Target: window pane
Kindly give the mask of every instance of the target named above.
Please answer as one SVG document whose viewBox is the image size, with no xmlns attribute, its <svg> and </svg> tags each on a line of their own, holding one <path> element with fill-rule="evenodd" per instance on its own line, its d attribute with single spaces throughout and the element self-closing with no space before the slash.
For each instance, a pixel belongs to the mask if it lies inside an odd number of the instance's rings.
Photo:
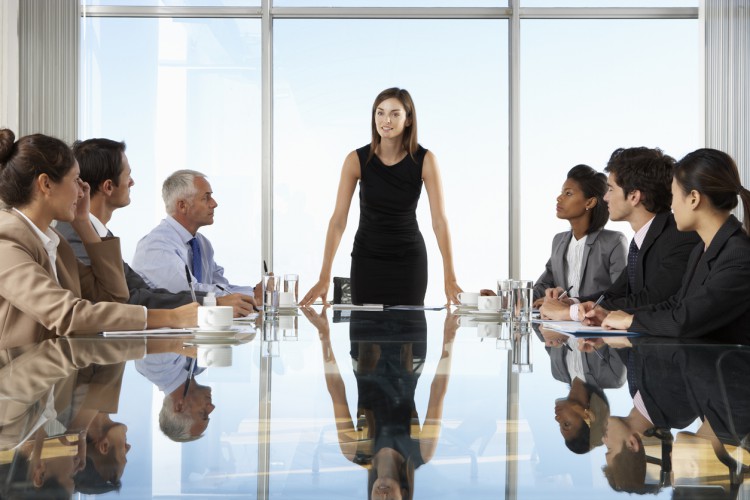
<svg viewBox="0 0 750 500">
<path fill-rule="evenodd" d="M 276 7 L 468 7 L 507 7 L 508 3 L 507 0 L 311 0 L 274 0 L 272 4 Z"/>
<path fill-rule="evenodd" d="M 82 90 L 80 122 L 81 138 L 104 137 L 125 141 L 135 183 L 131 191 L 131 205 L 116 212 L 109 226 L 121 239 L 124 258 L 130 262 L 138 241 L 166 215 L 160 193 L 162 182 L 173 171 L 186 168 L 201 171 L 207 175 L 219 204 L 214 224 L 200 230 L 213 241 L 217 262 L 225 268 L 225 275 L 235 284 L 253 284 L 257 282 L 260 268 L 260 68 L 260 21 L 253 19 L 156 19 L 92 18 L 84 20 L 82 36 Z"/>
<path fill-rule="evenodd" d="M 699 0 L 521 0 L 521 7 L 621 7 L 625 8 L 642 7 L 699 7 Z"/>
<path fill-rule="evenodd" d="M 569 229 L 568 223 L 555 217 L 556 198 L 570 168 L 581 162 L 602 171 L 610 155 L 616 148 L 639 146 L 658 147 L 677 159 L 703 145 L 700 121 L 699 21 L 695 20 L 606 20 L 571 21 L 530 20 L 522 22 L 522 143 L 521 147 L 522 177 L 521 181 L 522 223 L 521 269 L 524 277 L 535 278 L 540 275 L 549 256 L 553 234 Z M 608 222 L 607 228 L 622 231 L 629 240 L 633 233 L 628 224 Z"/>
<path fill-rule="evenodd" d="M 82 5 L 95 6 L 101 5 L 106 6 L 146 6 L 169 7 L 223 7 L 225 6 L 230 7 L 247 6 L 256 7 L 261 5 L 260 0 L 83 0 Z"/>
<path fill-rule="evenodd" d="M 374 98 L 385 88 L 399 86 L 410 90 L 418 112 L 419 142 L 436 154 L 441 168 L 447 214 L 453 239 L 454 261 L 459 283 L 465 290 L 479 290 L 507 272 L 507 22 L 498 20 L 282 20 L 274 23 L 275 140 L 274 151 L 274 240 L 276 270 L 299 272 L 301 295 L 318 279 L 328 221 L 333 211 L 341 166 L 347 153 L 370 142 L 370 111 Z M 427 245 L 429 260 L 427 303 L 444 304 L 442 260 L 433 234 L 427 195 L 423 189 L 417 217 Z M 349 276 L 352 243 L 359 221 L 358 193 L 354 193 L 348 224 L 334 261 L 333 276 Z"/>
</svg>

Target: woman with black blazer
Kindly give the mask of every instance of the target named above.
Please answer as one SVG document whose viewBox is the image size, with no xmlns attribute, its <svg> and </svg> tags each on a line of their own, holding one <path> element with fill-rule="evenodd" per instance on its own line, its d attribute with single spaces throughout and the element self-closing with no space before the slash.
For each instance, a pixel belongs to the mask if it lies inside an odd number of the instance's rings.
<svg viewBox="0 0 750 500">
<path fill-rule="evenodd" d="M 556 213 L 558 218 L 568 220 L 572 230 L 556 234 L 553 239 L 551 256 L 547 263 L 544 272 L 535 283 L 534 290 L 535 308 L 543 302 L 546 288 L 570 289 L 568 294 L 573 297 L 595 293 L 602 290 L 608 289 L 626 267 L 628 246 L 625 236 L 621 232 L 602 229 L 609 217 L 607 205 L 603 198 L 607 190 L 607 176 L 586 165 L 577 165 L 568 172 L 566 180 L 557 199 Z"/>
<path fill-rule="evenodd" d="M 717 340 L 750 344 L 750 302 L 747 297 L 750 290 L 750 239 L 747 232 L 750 227 L 750 192 L 742 186 L 736 163 L 728 154 L 713 149 L 699 149 L 687 155 L 676 164 L 672 185 L 672 208 L 679 231 L 696 231 L 702 240 L 692 252 L 680 290 L 665 302 L 637 309 L 633 312 L 616 311 L 609 314 L 602 323 L 605 327 L 652 335 L 674 337 L 697 337 L 709 335 Z M 742 199 L 744 210 L 744 226 L 730 213 L 738 204 L 738 196 Z"/>
</svg>

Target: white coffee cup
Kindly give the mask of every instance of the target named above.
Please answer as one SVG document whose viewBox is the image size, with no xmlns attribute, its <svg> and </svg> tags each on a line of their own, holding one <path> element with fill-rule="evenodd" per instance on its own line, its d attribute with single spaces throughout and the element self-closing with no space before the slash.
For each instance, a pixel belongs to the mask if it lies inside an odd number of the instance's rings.
<svg viewBox="0 0 750 500">
<path fill-rule="evenodd" d="M 497 296 L 480 296 L 477 302 L 477 306 L 478 310 L 485 311 L 499 311 L 501 307 L 502 301 L 501 297 Z"/>
<path fill-rule="evenodd" d="M 459 316 L 458 320 L 460 328 L 461 327 L 475 327 L 477 326 L 477 322 L 475 317 L 473 317 L 462 315 L 464 316 Z"/>
<path fill-rule="evenodd" d="M 198 366 L 205 367 L 227 367 L 232 365 L 232 350 L 230 346 L 222 345 L 217 346 L 209 345 L 199 345 L 197 349 L 198 359 Z"/>
<path fill-rule="evenodd" d="M 279 292 L 279 307 L 292 307 L 296 306 L 294 299 L 294 292 Z"/>
<path fill-rule="evenodd" d="M 462 305 L 471 306 L 476 306 L 479 298 L 480 294 L 475 292 L 461 292 L 457 294 L 459 300 Z"/>
<path fill-rule="evenodd" d="M 478 336 L 481 338 L 495 338 L 499 337 L 501 326 L 496 323 L 477 323 L 478 331 Z"/>
<path fill-rule="evenodd" d="M 198 309 L 198 324 L 199 328 L 208 330 L 209 329 L 229 329 L 233 323 L 233 308 L 230 306 L 200 306 Z"/>
</svg>

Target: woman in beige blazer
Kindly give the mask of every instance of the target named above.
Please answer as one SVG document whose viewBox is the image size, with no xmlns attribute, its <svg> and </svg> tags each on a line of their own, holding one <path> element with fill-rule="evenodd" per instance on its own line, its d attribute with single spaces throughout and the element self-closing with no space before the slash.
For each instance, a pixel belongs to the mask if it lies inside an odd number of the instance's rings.
<svg viewBox="0 0 750 500">
<path fill-rule="evenodd" d="M 13 347 L 73 333 L 92 333 L 107 330 L 195 326 L 198 303 L 189 304 L 173 310 L 148 310 L 141 306 L 116 303 L 126 301 L 129 294 L 123 271 L 119 238 L 100 238 L 89 222 L 89 186 L 80 180 L 78 165 L 70 149 L 60 140 L 40 134 L 25 136 L 16 141 L 13 132 L 8 129 L 0 129 L 0 197 L 6 206 L 0 213 L 0 348 Z M 71 248 L 50 225 L 53 220 L 70 222 L 80 236 L 92 260 L 88 267 L 77 261 Z"/>
</svg>

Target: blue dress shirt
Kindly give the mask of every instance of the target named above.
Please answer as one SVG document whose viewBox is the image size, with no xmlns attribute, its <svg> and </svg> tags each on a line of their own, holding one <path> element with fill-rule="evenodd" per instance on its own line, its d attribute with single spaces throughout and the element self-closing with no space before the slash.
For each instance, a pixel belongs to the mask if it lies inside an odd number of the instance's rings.
<svg viewBox="0 0 750 500">
<path fill-rule="evenodd" d="M 189 289 L 185 271 L 185 264 L 192 270 L 192 251 L 189 242 L 194 236 L 172 217 L 169 216 L 139 241 L 131 267 L 139 273 L 150 287 L 167 289 L 175 293 Z M 200 233 L 195 233 L 201 248 L 202 278 L 201 283 L 192 277 L 196 291 L 215 292 L 218 297 L 228 293 L 241 293 L 253 296 L 253 287 L 233 285 L 223 276 L 223 268 L 214 261 L 214 252 L 210 241 Z"/>
</svg>

